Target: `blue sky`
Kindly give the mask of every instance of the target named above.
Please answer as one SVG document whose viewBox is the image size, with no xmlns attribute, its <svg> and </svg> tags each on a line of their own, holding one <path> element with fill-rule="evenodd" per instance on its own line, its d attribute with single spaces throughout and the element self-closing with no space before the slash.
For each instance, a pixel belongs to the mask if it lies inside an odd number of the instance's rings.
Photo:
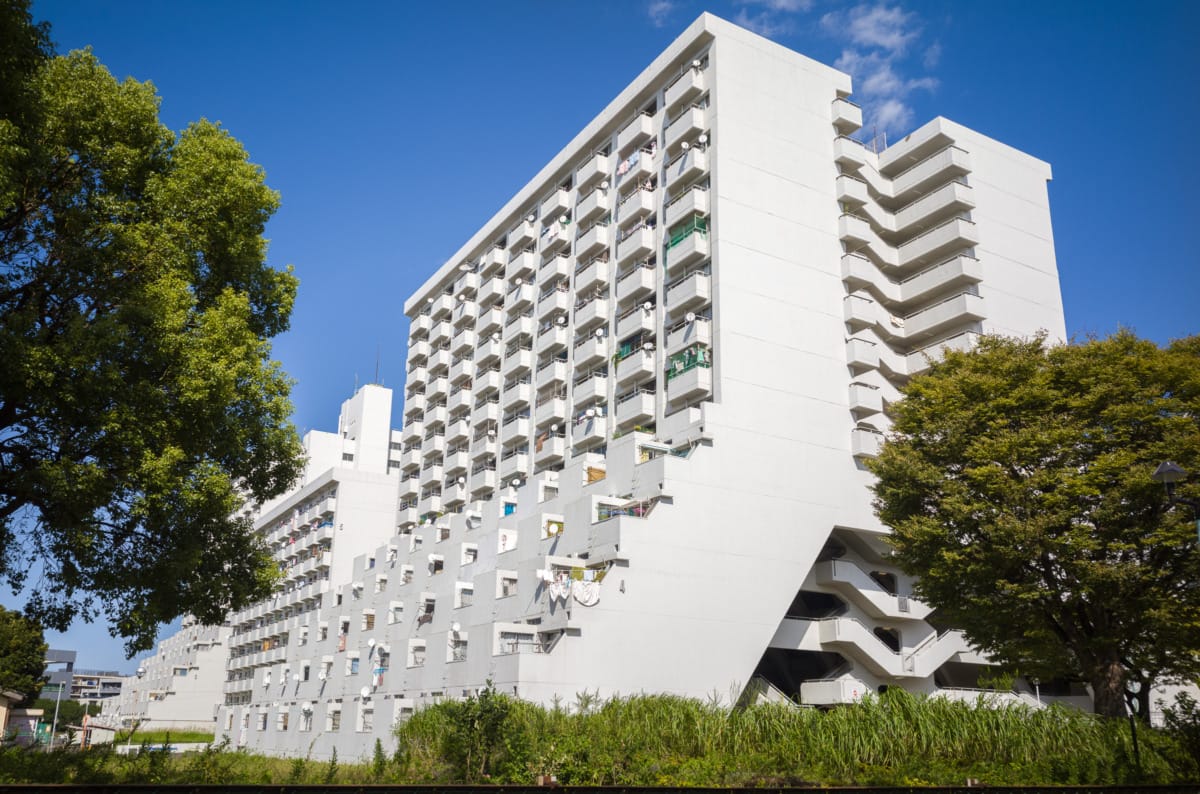
<svg viewBox="0 0 1200 794">
<path fill-rule="evenodd" d="M 897 2 L 835 3 L 828 0 L 538 2 L 203 2 L 36 0 L 35 17 L 49 21 L 60 52 L 89 45 L 116 76 L 153 81 L 162 95 L 162 119 L 175 130 L 200 117 L 219 121 L 241 139 L 283 201 L 268 229 L 272 265 L 294 265 L 302 284 L 290 332 L 276 340 L 275 353 L 293 377 L 297 428 L 331 428 L 340 402 L 378 370 L 384 384 L 400 388 L 404 378 L 405 298 L 560 149 L 703 10 L 736 21 L 809 56 L 851 72 L 868 127 L 899 136 L 937 114 L 946 116 L 1053 164 L 1050 196 L 1068 332 L 1104 335 L 1123 325 L 1160 343 L 1199 331 L 1200 255 L 1183 233 L 1200 219 L 1200 4 L 1187 2 Z M 49 638 L 54 646 L 79 649 L 81 667 L 132 670 L 102 626 L 80 626 Z"/>
</svg>

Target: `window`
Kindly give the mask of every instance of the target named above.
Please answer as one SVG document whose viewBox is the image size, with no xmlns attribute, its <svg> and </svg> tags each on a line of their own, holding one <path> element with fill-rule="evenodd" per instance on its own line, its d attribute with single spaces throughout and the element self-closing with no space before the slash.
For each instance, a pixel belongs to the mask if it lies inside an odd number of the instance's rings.
<svg viewBox="0 0 1200 794">
<path fill-rule="evenodd" d="M 340 730 L 341 722 L 341 704 L 332 704 L 327 711 L 325 730 L 328 732 L 335 732 Z"/>
<path fill-rule="evenodd" d="M 503 515 L 505 516 L 510 515 L 514 513 L 516 508 L 516 504 L 511 502 L 505 502 L 503 506 Z"/>
<path fill-rule="evenodd" d="M 312 708 L 311 704 L 305 703 L 301 708 L 301 713 L 299 731 L 304 732 L 311 732 L 312 728 Z"/>
<path fill-rule="evenodd" d="M 188 667 L 175 667 L 173 671 L 174 676 L 179 677 L 186 677 L 188 673 Z"/>
<path fill-rule="evenodd" d="M 298 638 L 298 645 L 302 646 L 307 644 L 308 641 L 309 629 L 307 626 L 299 627 Z"/>
<path fill-rule="evenodd" d="M 364 701 L 359 705 L 358 732 L 371 732 L 374 728 L 374 705 L 372 701 Z"/>
<path fill-rule="evenodd" d="M 257 715 L 257 730 L 262 731 L 266 731 L 268 716 L 266 712 L 262 712 Z"/>
<path fill-rule="evenodd" d="M 325 641 L 328 637 L 328 625 L 325 623 L 320 623 L 319 628 L 318 637 L 319 641 Z"/>
<path fill-rule="evenodd" d="M 360 666 L 360 658 L 356 655 L 348 658 L 346 664 L 346 675 L 355 675 L 359 672 Z"/>
<path fill-rule="evenodd" d="M 303 662 L 301 668 L 301 681 L 310 681 L 310 675 L 311 667 L 309 662 Z"/>
<path fill-rule="evenodd" d="M 403 615 L 403 611 L 404 607 L 402 602 L 391 602 L 389 610 L 389 624 L 401 622 Z"/>
<path fill-rule="evenodd" d="M 342 453 L 342 460 L 346 462 L 351 462 L 355 459 L 353 453 Z"/>
<path fill-rule="evenodd" d="M 277 715 L 276 730 L 279 731 L 287 731 L 289 720 L 289 714 L 287 710 L 283 708 L 281 708 Z"/>
<path fill-rule="evenodd" d="M 375 627 L 375 615 L 373 610 L 367 610 L 363 612 L 362 626 L 362 630 L 365 631 L 373 630 Z"/>
<path fill-rule="evenodd" d="M 500 597 L 505 597 L 516 596 L 518 589 L 518 581 L 515 575 L 503 575 L 500 581 Z"/>
</svg>

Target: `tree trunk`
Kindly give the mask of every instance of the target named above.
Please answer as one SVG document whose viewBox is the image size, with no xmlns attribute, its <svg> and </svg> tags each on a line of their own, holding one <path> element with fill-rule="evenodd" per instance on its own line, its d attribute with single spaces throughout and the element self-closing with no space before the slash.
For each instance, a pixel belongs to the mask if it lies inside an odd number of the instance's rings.
<svg viewBox="0 0 1200 794">
<path fill-rule="evenodd" d="M 1126 717 L 1126 706 L 1124 696 L 1124 687 L 1125 671 L 1119 660 L 1108 660 L 1092 671 L 1091 682 L 1093 693 L 1093 707 L 1097 714 L 1108 717 Z"/>
</svg>

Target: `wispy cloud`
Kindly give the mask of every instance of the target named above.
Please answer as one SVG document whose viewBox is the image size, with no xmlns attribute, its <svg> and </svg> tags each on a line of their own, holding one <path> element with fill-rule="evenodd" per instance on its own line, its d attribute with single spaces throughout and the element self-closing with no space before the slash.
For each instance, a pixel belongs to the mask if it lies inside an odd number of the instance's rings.
<svg viewBox="0 0 1200 794">
<path fill-rule="evenodd" d="M 814 0 L 736 0 L 741 7 L 733 19 L 735 23 L 765 37 L 771 38 L 796 32 L 796 17 L 812 9 Z"/>
<path fill-rule="evenodd" d="M 834 65 L 841 70 L 850 73 L 855 81 L 855 96 L 863 107 L 865 123 L 881 131 L 896 133 L 911 127 L 914 113 L 908 100 L 915 91 L 934 91 L 939 84 L 934 76 L 911 76 L 911 54 L 920 44 L 924 29 L 917 14 L 881 1 L 876 4 L 864 3 L 843 11 L 829 12 L 822 17 L 821 24 L 828 34 L 847 43 Z M 940 60 L 941 46 L 937 41 L 924 47 L 919 59 L 925 71 L 933 69 Z"/>
<path fill-rule="evenodd" d="M 656 27 L 663 27 L 667 24 L 669 16 L 676 6 L 675 0 L 650 0 L 647 6 L 647 14 L 652 24 Z"/>
</svg>

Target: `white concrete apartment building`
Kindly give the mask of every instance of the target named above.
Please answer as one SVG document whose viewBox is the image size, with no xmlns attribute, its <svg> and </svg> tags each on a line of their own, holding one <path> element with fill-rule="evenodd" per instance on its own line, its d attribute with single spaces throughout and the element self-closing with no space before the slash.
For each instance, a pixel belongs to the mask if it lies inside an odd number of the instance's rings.
<svg viewBox="0 0 1200 794">
<path fill-rule="evenodd" d="M 898 386 L 946 347 L 967 345 L 981 332 L 1065 337 L 1047 198 L 1048 164 L 938 117 L 879 153 L 851 138 L 862 123 L 848 76 L 705 13 L 406 301 L 410 330 L 403 428 L 392 434 L 388 470 L 399 472 L 395 511 L 357 526 L 353 549 L 340 547 L 329 565 L 310 555 L 279 602 L 240 612 L 218 729 L 239 745 L 274 753 L 361 758 L 411 710 L 439 698 L 468 696 L 490 680 L 500 689 L 537 702 L 646 691 L 736 698 L 750 686 L 819 706 L 849 702 L 884 685 L 957 696 L 974 687 L 985 662 L 956 632 L 935 630 L 907 578 L 886 561 L 863 462 L 877 451 Z M 260 515 L 283 560 L 293 537 L 306 549 L 340 537 L 343 510 L 360 509 L 344 473 L 320 477 Z"/>
</svg>

